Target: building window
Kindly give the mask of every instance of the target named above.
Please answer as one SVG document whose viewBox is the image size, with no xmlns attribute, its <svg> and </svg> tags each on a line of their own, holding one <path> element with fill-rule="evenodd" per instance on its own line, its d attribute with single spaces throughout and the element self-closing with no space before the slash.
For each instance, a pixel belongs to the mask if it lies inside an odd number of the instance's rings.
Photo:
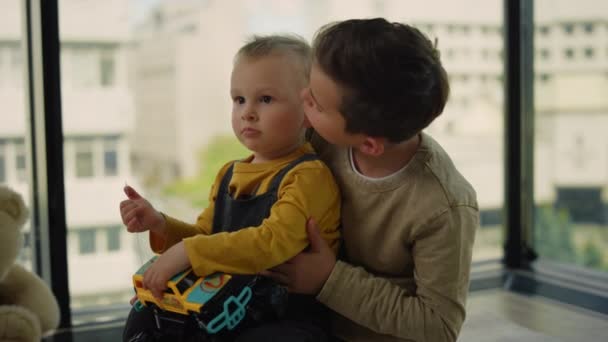
<svg viewBox="0 0 608 342">
<path fill-rule="evenodd" d="M 110 51 L 102 51 L 100 62 L 100 78 L 101 76 L 100 82 L 102 87 L 109 87 L 114 85 L 115 79 L 115 63 L 111 49 Z"/>
<path fill-rule="evenodd" d="M 104 139 L 104 176 L 116 176 L 118 173 L 118 158 L 116 138 L 110 139 Z"/>
<path fill-rule="evenodd" d="M 542 35 L 548 35 L 550 31 L 550 30 L 549 26 L 545 26 L 547 25 L 543 26 L 541 26 L 540 25 L 539 30 Z"/>
<path fill-rule="evenodd" d="M 2 141 L 0 141 L 0 183 L 4 183 L 7 182 L 6 170 L 5 151 L 5 143 Z"/>
<path fill-rule="evenodd" d="M 540 54 L 543 59 L 549 59 L 550 55 L 550 53 L 549 49 L 545 48 L 543 48 L 542 50 L 541 48 Z"/>
<path fill-rule="evenodd" d="M 548 82 L 550 79 L 550 75 L 546 73 L 541 73 L 539 76 L 539 77 L 542 82 Z"/>
<path fill-rule="evenodd" d="M 584 31 L 589 34 L 593 33 L 594 29 L 594 24 L 592 23 L 583 23 Z"/>
<path fill-rule="evenodd" d="M 593 48 L 589 47 L 588 47 L 584 49 L 584 54 L 586 58 L 590 59 L 594 57 L 594 52 Z"/>
<path fill-rule="evenodd" d="M 107 250 L 110 251 L 119 251 L 121 247 L 120 238 L 122 230 L 122 227 L 118 226 L 115 226 L 108 228 L 106 232 L 107 242 Z"/>
<path fill-rule="evenodd" d="M 566 23 L 568 24 L 564 24 L 563 29 L 564 27 L 564 32 L 569 35 L 573 33 L 574 29 L 574 25 L 571 23 Z"/>
<path fill-rule="evenodd" d="M 81 178 L 88 178 L 93 177 L 94 173 L 94 163 L 92 145 L 91 141 L 85 140 L 75 140 L 76 148 L 76 177 Z"/>
<path fill-rule="evenodd" d="M 79 254 L 91 254 L 95 253 L 96 247 L 95 249 L 96 239 L 96 232 L 94 229 L 90 229 L 84 228 L 86 229 L 79 229 L 78 232 Z"/>
<path fill-rule="evenodd" d="M 26 182 L 27 178 L 25 147 L 23 140 L 18 140 L 15 145 L 15 160 L 17 175 L 17 180 L 20 182 Z"/>
<path fill-rule="evenodd" d="M 568 48 L 564 50 L 564 54 L 567 59 L 572 59 L 574 56 L 574 50 L 572 48 Z"/>
</svg>

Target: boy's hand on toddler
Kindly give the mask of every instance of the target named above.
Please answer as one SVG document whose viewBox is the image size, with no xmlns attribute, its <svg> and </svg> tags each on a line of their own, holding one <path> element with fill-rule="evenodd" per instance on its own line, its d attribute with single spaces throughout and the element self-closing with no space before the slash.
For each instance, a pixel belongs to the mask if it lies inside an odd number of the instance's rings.
<svg viewBox="0 0 608 342">
<path fill-rule="evenodd" d="M 315 222 L 312 218 L 308 220 L 306 227 L 310 244 L 309 249 L 300 253 L 288 261 L 271 269 L 261 272 L 262 275 L 267 276 L 286 286 L 290 292 L 316 295 L 321 290 L 332 271 L 336 262 L 335 256 L 331 248 L 321 236 Z"/>
<path fill-rule="evenodd" d="M 151 230 L 157 233 L 161 234 L 164 232 L 165 224 L 165 220 L 161 213 L 153 208 L 153 206 L 130 186 L 125 186 L 123 189 L 128 198 L 120 203 L 120 211 L 122 220 L 129 232 L 142 232 L 147 230 Z"/>
<path fill-rule="evenodd" d="M 164 290 L 167 288 L 167 283 L 169 279 L 179 272 L 189 267 L 190 263 L 186 253 L 183 241 L 176 244 L 167 250 L 155 260 L 153 264 L 144 272 L 143 279 L 143 287 L 149 289 L 155 298 L 162 300 Z"/>
</svg>

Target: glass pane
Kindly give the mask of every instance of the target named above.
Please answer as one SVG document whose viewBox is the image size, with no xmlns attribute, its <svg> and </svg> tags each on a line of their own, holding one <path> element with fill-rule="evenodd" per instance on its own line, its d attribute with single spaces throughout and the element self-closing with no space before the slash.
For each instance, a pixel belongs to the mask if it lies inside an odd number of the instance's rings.
<svg viewBox="0 0 608 342">
<path fill-rule="evenodd" d="M 0 5 L 0 155 L 0 184 L 5 185 L 22 195 L 26 205 L 30 207 L 30 188 L 28 180 L 28 174 L 29 136 L 26 116 L 24 79 L 25 75 L 24 52 L 22 38 L 22 1 L 16 0 L 1 0 Z M 31 270 L 31 256 L 30 243 L 31 221 L 27 221 L 23 229 L 22 242 L 23 246 L 17 259 L 21 263 Z"/>
<path fill-rule="evenodd" d="M 233 55 L 247 36 L 253 33 L 294 32 L 310 40 L 316 29 L 325 23 L 349 18 L 383 16 L 393 21 L 403 21 L 416 25 L 432 39 L 437 38 L 443 61 L 450 76 L 452 93 L 444 114 L 427 130 L 451 155 L 460 170 L 476 189 L 481 210 L 481 228 L 477 234 L 473 259 L 478 260 L 501 258 L 502 253 L 503 164 L 503 74 L 502 1 L 409 1 L 337 0 L 313 2 L 309 1 L 243 0 L 224 4 L 220 2 L 161 2 L 156 6 L 144 1 L 137 2 L 140 12 L 134 35 L 135 47 L 132 67 L 135 116 L 132 151 L 133 169 L 137 178 L 154 194 L 163 194 L 156 203 L 166 202 L 175 216 L 193 218 L 207 202 L 208 191 L 218 168 L 228 159 L 242 157 L 247 152 L 233 139 L 229 121 L 230 105 L 227 94 Z M 237 18 L 227 23 L 225 17 Z M 174 201 L 165 196 L 176 196 Z M 481 12 L 470 11 L 472 7 Z"/>
<path fill-rule="evenodd" d="M 608 271 L 608 185 L 608 139 L 605 133 L 608 121 L 608 3 L 600 0 L 565 1 L 537 0 L 535 4 L 535 116 L 535 229 L 534 233 L 535 247 L 541 257 L 558 262 L 572 264 L 604 272 Z"/>
<path fill-rule="evenodd" d="M 230 121 L 229 83 L 233 56 L 245 38 L 253 33 L 294 32 L 310 39 L 317 28 L 330 21 L 356 17 L 386 16 L 391 20 L 416 24 L 433 39 L 437 37 L 452 84 L 452 97 L 444 113 L 428 131 L 452 154 L 456 164 L 477 190 L 482 211 L 482 228 L 478 233 L 474 256 L 476 260 L 500 257 L 502 241 L 502 102 L 502 1 L 469 0 L 457 5 L 450 2 L 428 1 L 415 2 L 358 0 L 304 1 L 255 0 L 213 1 L 114 0 L 104 1 L 60 0 L 60 20 L 67 215 L 69 229 L 68 252 L 72 306 L 76 314 L 89 305 L 127 303 L 132 294 L 131 276 L 150 256 L 146 234 L 128 234 L 122 225 L 118 209 L 125 183 L 133 186 L 160 210 L 192 222 L 205 205 L 216 172 L 227 160 L 245 157 L 248 153 L 233 136 Z M 95 253 L 80 255 L 80 232 L 97 226 Z M 462 9 L 470 6 L 484 12 L 471 15 Z M 110 274 L 96 272 L 100 267 L 113 269 Z M 111 230 L 120 225 L 121 231 Z"/>
<path fill-rule="evenodd" d="M 92 308 L 101 308 L 105 305 L 122 304 L 126 307 L 133 293 L 131 277 L 143 261 L 137 254 L 135 236 L 126 232 L 120 219 L 118 204 L 123 199 L 122 188 L 126 182 L 138 187 L 139 183 L 132 175 L 130 165 L 130 137 L 132 133 L 134 114 L 133 97 L 128 80 L 129 73 L 128 60 L 130 55 L 132 22 L 129 2 L 120 0 L 102 1 L 63 0 L 59 3 L 62 98 L 64 141 L 64 159 L 65 181 L 69 283 L 74 324 L 91 319 L 105 319 L 94 315 L 78 315 Z M 99 272 L 108 269 L 112 272 Z"/>
</svg>

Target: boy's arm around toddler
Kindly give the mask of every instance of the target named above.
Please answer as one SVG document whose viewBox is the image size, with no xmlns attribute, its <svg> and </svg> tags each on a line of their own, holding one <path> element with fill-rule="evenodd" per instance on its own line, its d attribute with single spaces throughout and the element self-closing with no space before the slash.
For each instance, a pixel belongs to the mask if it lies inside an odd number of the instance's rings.
<svg viewBox="0 0 608 342">
<path fill-rule="evenodd" d="M 472 248 L 475 231 L 479 224 L 478 208 L 467 206 L 453 206 L 442 212 L 419 229 L 413 249 L 415 266 L 413 284 L 398 284 L 395 280 L 371 273 L 362 267 L 357 267 L 342 261 L 338 261 L 318 296 L 318 300 L 349 320 L 380 334 L 390 335 L 402 339 L 420 341 L 455 341 L 465 317 L 465 303 L 468 290 Z M 359 327 L 347 323 L 351 330 Z"/>
</svg>

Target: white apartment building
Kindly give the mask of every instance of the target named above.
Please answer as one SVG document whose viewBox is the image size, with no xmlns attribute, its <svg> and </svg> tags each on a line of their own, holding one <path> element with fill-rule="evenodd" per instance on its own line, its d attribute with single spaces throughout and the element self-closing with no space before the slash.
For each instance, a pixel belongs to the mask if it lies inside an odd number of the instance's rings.
<svg viewBox="0 0 608 342">
<path fill-rule="evenodd" d="M 164 1 L 157 7 L 139 24 L 134 33 L 135 46 L 130 62 L 136 117 L 133 145 L 134 170 L 145 184 L 161 185 L 177 178 L 194 176 L 199 169 L 199 152 L 215 135 L 230 134 L 231 101 L 229 95 L 229 85 L 233 54 L 241 43 L 244 21 L 238 19 L 242 12 L 229 1 L 215 1 L 205 2 L 189 1 Z"/>
<path fill-rule="evenodd" d="M 126 4 L 120 0 L 102 2 L 74 0 L 61 0 L 60 5 L 61 66 L 66 210 L 68 229 L 67 243 L 68 251 L 69 283 L 73 307 L 97 303 L 126 302 L 132 293 L 131 276 L 140 265 L 140 259 L 136 255 L 133 237 L 124 230 L 117 205 L 123 199 L 122 188 L 125 183 L 138 184 L 131 175 L 129 160 L 130 143 L 128 139 L 132 129 L 133 115 L 132 97 L 127 85 L 127 49 L 129 45 L 129 24 Z M 21 1 L 17 0 L 0 1 L 0 123 L 0 183 L 6 184 L 23 194 L 29 204 L 28 155 L 25 140 L 28 125 L 25 105 L 23 51 L 21 45 Z"/>
</svg>

